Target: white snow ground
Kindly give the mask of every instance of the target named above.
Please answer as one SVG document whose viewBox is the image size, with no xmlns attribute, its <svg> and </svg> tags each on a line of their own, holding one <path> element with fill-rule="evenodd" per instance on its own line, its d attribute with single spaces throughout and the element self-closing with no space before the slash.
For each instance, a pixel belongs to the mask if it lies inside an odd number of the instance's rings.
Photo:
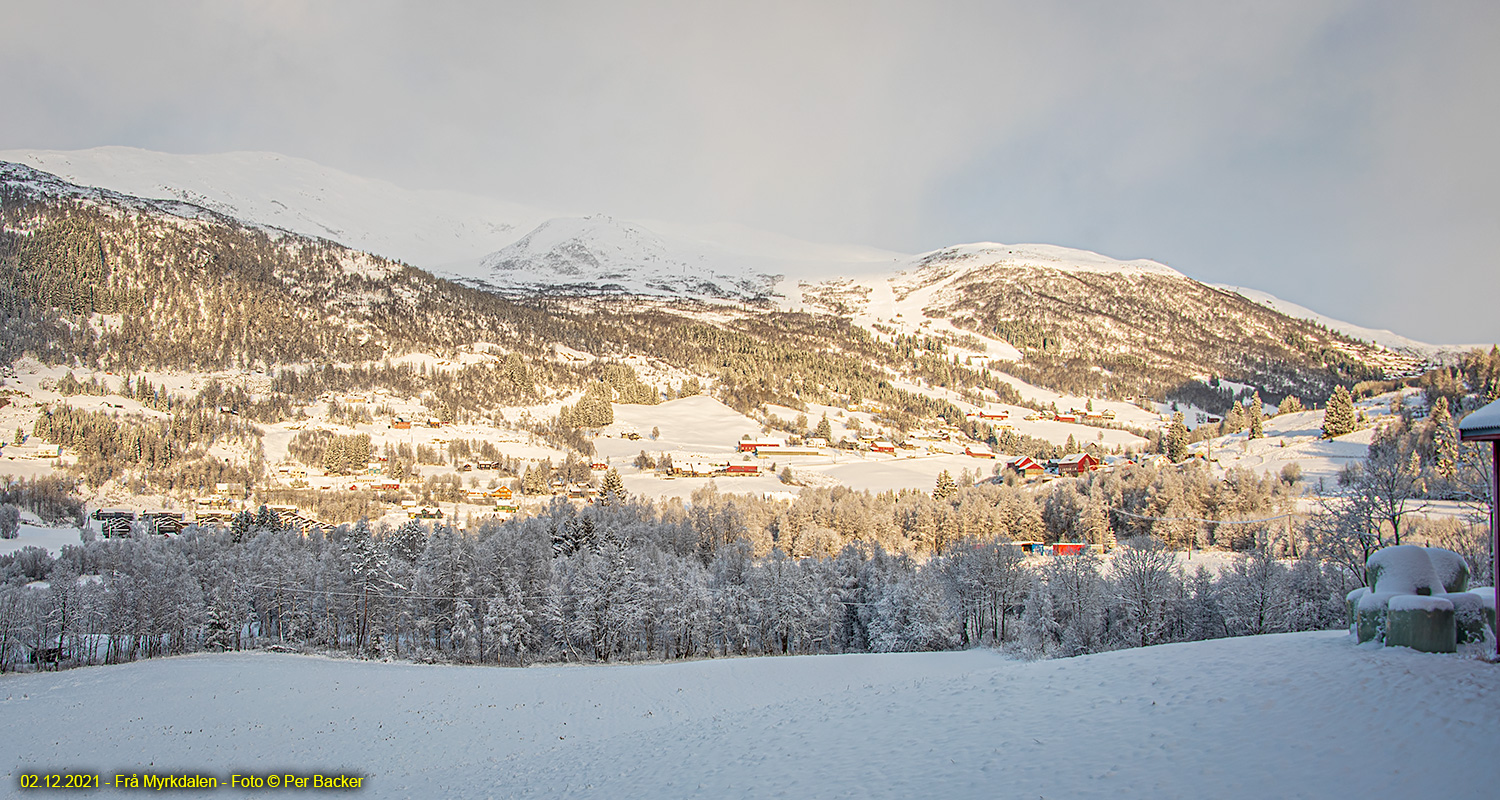
<svg viewBox="0 0 1500 800">
<path fill-rule="evenodd" d="M 18 536 L 14 539 L 0 539 L 0 555 L 7 555 L 29 547 L 39 547 L 47 549 L 53 557 L 60 555 L 63 546 L 68 545 L 82 546 L 81 532 L 79 528 L 68 526 L 53 527 L 24 522 L 18 526 Z"/>
<path fill-rule="evenodd" d="M 8 787 L 25 771 L 60 768 L 98 771 L 107 785 L 117 772 L 197 773 L 356 772 L 366 775 L 364 797 L 876 797 L 1379 798 L 1488 796 L 1497 775 L 1491 751 L 1500 734 L 1500 668 L 1475 659 L 1353 645 L 1344 632 L 1316 632 L 1169 645 L 1046 662 L 1015 662 L 989 651 L 712 660 L 669 664 L 514 669 L 375 663 L 260 653 L 204 655 L 0 678 L 0 760 Z"/>
</svg>

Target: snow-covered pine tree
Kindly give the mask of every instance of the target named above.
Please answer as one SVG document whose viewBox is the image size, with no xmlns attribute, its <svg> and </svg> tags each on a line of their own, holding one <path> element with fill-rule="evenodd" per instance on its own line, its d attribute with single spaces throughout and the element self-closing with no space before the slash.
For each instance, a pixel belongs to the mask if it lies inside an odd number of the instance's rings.
<svg viewBox="0 0 1500 800">
<path fill-rule="evenodd" d="M 1353 432 L 1356 427 L 1356 418 L 1352 398 L 1348 389 L 1341 385 L 1336 387 L 1329 399 L 1325 410 L 1322 431 L 1323 438 L 1330 439 Z"/>
<path fill-rule="evenodd" d="M 606 472 L 602 482 L 599 498 L 600 504 L 605 506 L 621 504 L 626 500 L 626 491 L 621 477 L 616 469 L 612 468 Z"/>
<path fill-rule="evenodd" d="M 815 432 L 815 436 L 822 438 L 829 443 L 833 443 L 833 436 L 830 424 L 825 413 L 817 426 Z"/>
<path fill-rule="evenodd" d="M 1432 466 L 1442 480 L 1447 481 L 1453 478 L 1457 468 L 1459 445 L 1457 433 L 1446 397 L 1440 396 L 1433 402 L 1428 421 L 1432 445 Z"/>
<path fill-rule="evenodd" d="M 397 530 L 390 535 L 388 548 L 391 554 L 410 564 L 415 563 L 426 546 L 427 535 L 420 520 L 411 519 L 402 524 Z"/>
<path fill-rule="evenodd" d="M 1264 438 L 1263 419 L 1263 405 L 1259 393 L 1255 392 L 1246 405 L 1246 411 L 1248 419 L 1249 430 L 1248 439 Z"/>
<path fill-rule="evenodd" d="M 949 498 L 956 494 L 958 490 L 957 484 L 947 470 L 943 470 L 937 477 L 935 487 L 933 491 L 933 497 L 940 500 Z"/>
<path fill-rule="evenodd" d="M 1174 412 L 1164 444 L 1168 458 L 1174 463 L 1182 461 L 1187 456 L 1188 434 L 1183 413 L 1180 411 Z"/>
</svg>

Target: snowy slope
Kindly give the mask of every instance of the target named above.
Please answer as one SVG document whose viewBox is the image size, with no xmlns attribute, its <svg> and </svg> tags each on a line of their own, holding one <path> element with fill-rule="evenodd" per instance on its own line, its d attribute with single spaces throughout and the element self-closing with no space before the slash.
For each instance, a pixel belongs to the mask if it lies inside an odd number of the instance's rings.
<svg viewBox="0 0 1500 800">
<path fill-rule="evenodd" d="M 1148 260 L 1121 261 L 1089 251 L 1044 244 L 1005 244 L 987 242 L 957 245 L 906 258 L 891 265 L 889 271 L 819 280 L 802 277 L 783 280 L 776 291 L 784 298 L 780 305 L 788 310 L 829 312 L 849 316 L 858 324 L 877 331 L 883 329 L 904 335 L 972 335 L 959 329 L 940 314 L 929 316 L 954 298 L 953 287 L 979 273 L 996 269 L 1039 267 L 1062 271 L 1128 275 L 1139 274 L 1186 277 L 1165 265 Z M 971 354 L 1003 360 L 1020 360 L 1021 352 L 1001 339 L 983 340 L 984 348 Z"/>
<path fill-rule="evenodd" d="M 1436 356 L 1444 353 L 1461 352 L 1477 348 L 1489 348 L 1488 344 L 1456 345 L 1436 345 L 1417 341 L 1385 329 L 1373 329 L 1334 319 L 1297 304 L 1256 289 L 1228 285 L 1216 284 L 1215 286 L 1238 294 L 1288 316 L 1312 321 L 1331 329 L 1361 340 L 1370 342 L 1392 350 L 1405 351 L 1430 356 Z"/>
<path fill-rule="evenodd" d="M 144 198 L 177 200 L 202 206 L 234 218 L 332 240 L 354 248 L 431 269 L 450 262 L 474 259 L 510 242 L 547 217 L 545 213 L 520 205 L 457 192 L 408 190 L 387 182 L 355 176 L 305 160 L 272 153 L 245 152 L 205 155 L 176 155 L 125 147 L 102 147 L 81 151 L 0 150 L 0 160 L 21 163 L 86 186 L 96 186 Z"/>
<path fill-rule="evenodd" d="M 0 762 L 12 787 L 24 771 L 53 767 L 98 770 L 107 784 L 117 772 L 197 773 L 227 779 L 231 772 L 360 773 L 367 797 L 947 797 L 1190 798 L 1490 796 L 1492 743 L 1500 737 L 1500 671 L 1475 659 L 1356 646 L 1340 631 L 1165 645 L 1048 662 L 1013 662 L 988 651 L 738 659 L 651 665 L 513 669 L 376 663 L 256 653 L 202 655 L 0 679 Z"/>
</svg>

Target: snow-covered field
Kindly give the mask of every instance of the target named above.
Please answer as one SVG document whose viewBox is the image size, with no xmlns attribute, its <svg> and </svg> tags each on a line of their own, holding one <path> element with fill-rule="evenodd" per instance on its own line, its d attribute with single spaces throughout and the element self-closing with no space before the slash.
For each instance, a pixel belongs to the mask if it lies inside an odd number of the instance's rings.
<svg viewBox="0 0 1500 800">
<path fill-rule="evenodd" d="M 0 760 L 11 788 L 22 772 L 61 768 L 99 772 L 107 785 L 116 773 L 286 773 L 361 773 L 367 797 L 898 797 L 1381 798 L 1489 796 L 1496 776 L 1493 746 L 1500 737 L 1500 668 L 1475 659 L 1355 646 L 1343 632 L 1318 632 L 1169 645 L 1046 662 L 1015 662 L 989 651 L 739 659 L 648 665 L 507 669 L 356 662 L 263 653 L 202 655 L 0 679 Z"/>
<path fill-rule="evenodd" d="M 40 547 L 46 549 L 55 557 L 60 554 L 63 545 L 82 545 L 81 533 L 78 528 L 70 526 L 51 527 L 23 522 L 18 527 L 18 536 L 14 539 L 0 539 L 0 555 L 7 555 L 28 547 Z"/>
</svg>

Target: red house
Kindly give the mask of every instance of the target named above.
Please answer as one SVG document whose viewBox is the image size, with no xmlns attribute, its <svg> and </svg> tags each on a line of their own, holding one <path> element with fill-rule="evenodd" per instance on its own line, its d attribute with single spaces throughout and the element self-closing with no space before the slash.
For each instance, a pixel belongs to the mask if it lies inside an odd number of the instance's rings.
<svg viewBox="0 0 1500 800">
<path fill-rule="evenodd" d="M 755 476 L 759 474 L 759 466 L 756 464 L 729 464 L 724 471 L 727 476 Z"/>
<path fill-rule="evenodd" d="M 1046 472 L 1044 466 L 1029 456 L 1021 456 L 1009 462 L 1009 467 L 1014 470 L 1020 475 L 1024 477 L 1033 477 L 1042 475 Z"/>
<path fill-rule="evenodd" d="M 1099 468 L 1100 460 L 1088 453 L 1079 453 L 1070 455 L 1058 460 L 1058 474 L 1076 476 Z"/>
</svg>

